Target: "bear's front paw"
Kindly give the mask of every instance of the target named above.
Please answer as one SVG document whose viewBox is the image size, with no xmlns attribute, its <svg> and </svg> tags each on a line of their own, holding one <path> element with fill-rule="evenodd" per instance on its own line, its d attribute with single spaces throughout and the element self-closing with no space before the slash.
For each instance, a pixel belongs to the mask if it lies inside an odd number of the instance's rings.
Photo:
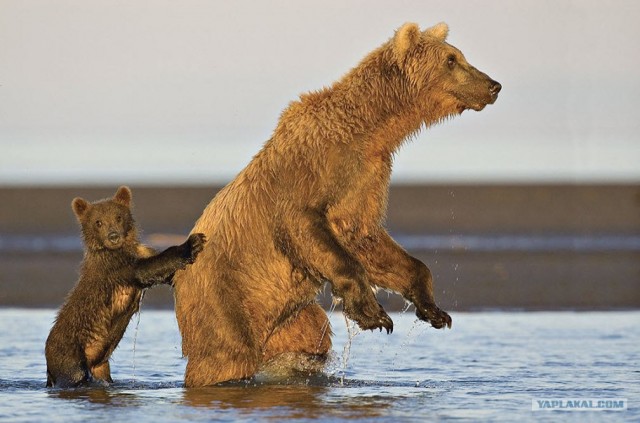
<svg viewBox="0 0 640 423">
<path fill-rule="evenodd" d="M 418 318 L 422 320 L 430 323 L 435 329 L 440 329 L 446 327 L 451 328 L 452 324 L 452 320 L 450 316 L 446 312 L 442 310 L 434 304 L 432 304 L 425 306 L 416 306 L 416 314 Z"/>
<path fill-rule="evenodd" d="M 388 334 L 393 333 L 393 322 L 380 304 L 375 301 L 371 304 L 368 305 L 361 301 L 348 301 L 344 300 L 344 312 L 349 318 L 355 321 L 362 330 L 370 330 L 379 329 L 380 331 L 384 328 Z"/>
<path fill-rule="evenodd" d="M 186 260 L 190 263 L 194 263 L 196 259 L 199 254 L 204 248 L 204 246 L 207 240 L 205 235 L 201 233 L 196 233 L 189 236 L 187 243 L 189 247 L 189 254 Z"/>
</svg>

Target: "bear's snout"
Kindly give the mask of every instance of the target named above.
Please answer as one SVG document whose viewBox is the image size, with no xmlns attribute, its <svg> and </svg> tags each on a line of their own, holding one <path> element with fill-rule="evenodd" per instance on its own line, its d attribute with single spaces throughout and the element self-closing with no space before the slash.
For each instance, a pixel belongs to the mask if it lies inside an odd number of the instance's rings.
<svg viewBox="0 0 640 423">
<path fill-rule="evenodd" d="M 489 90 L 491 95 L 494 99 L 495 100 L 497 98 L 498 94 L 501 90 L 502 87 L 500 83 L 496 81 L 491 80 L 489 86 Z"/>
<path fill-rule="evenodd" d="M 107 238 L 112 244 L 116 244 L 120 242 L 121 237 L 119 233 L 115 231 L 111 231 L 108 235 Z"/>
</svg>

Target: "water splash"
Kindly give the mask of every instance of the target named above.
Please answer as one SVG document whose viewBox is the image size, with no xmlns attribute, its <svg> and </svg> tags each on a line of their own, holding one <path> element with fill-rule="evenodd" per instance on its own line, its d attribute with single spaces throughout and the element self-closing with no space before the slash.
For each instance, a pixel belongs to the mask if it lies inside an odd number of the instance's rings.
<svg viewBox="0 0 640 423">
<path fill-rule="evenodd" d="M 315 349 L 320 350 L 322 343 L 322 342 L 329 329 L 330 325 L 330 319 L 339 301 L 338 302 L 335 298 L 333 300 L 330 307 L 328 311 L 327 320 L 323 326 L 321 330 L 321 335 L 318 341 L 317 348 Z"/>
<path fill-rule="evenodd" d="M 458 300 L 456 294 L 457 290 L 456 289 L 457 284 L 459 280 L 459 272 L 458 274 L 459 265 L 457 262 L 454 266 L 455 279 L 453 283 L 453 296 L 454 294 L 453 303 L 455 308 L 457 308 L 458 304 Z"/>
<path fill-rule="evenodd" d="M 404 350 L 409 344 L 411 340 L 412 342 L 411 336 L 413 332 L 421 321 L 417 317 L 413 323 L 411 327 L 407 332 L 400 346 L 395 353 L 391 361 L 391 371 L 396 371 L 396 360 L 401 351 L 404 355 Z"/>
<path fill-rule="evenodd" d="M 132 352 L 132 384 L 135 384 L 136 374 L 136 361 L 135 357 L 136 353 L 136 345 L 139 328 L 141 318 L 141 314 L 142 304 L 146 291 L 146 290 L 142 290 L 138 306 L 137 318 L 135 328 L 133 339 Z"/>
<path fill-rule="evenodd" d="M 455 210 L 453 202 L 453 200 L 455 197 L 455 193 L 452 189 L 450 192 L 449 190 L 449 194 L 452 199 L 450 207 L 450 214 L 452 222 L 452 224 L 455 220 Z M 449 232 L 452 233 L 453 229 L 453 227 L 450 227 Z"/>
<path fill-rule="evenodd" d="M 451 198 L 450 208 L 451 220 L 452 223 L 449 230 L 450 235 L 453 235 L 453 231 L 455 224 L 455 205 L 454 201 L 455 197 L 455 191 L 450 189 L 449 194 Z M 457 307 L 458 301 L 455 295 L 457 282 L 459 281 L 458 269 L 459 265 L 458 263 L 455 263 L 453 268 L 455 276 L 455 280 L 454 280 L 452 285 L 454 298 L 454 307 Z M 452 245 L 452 251 L 454 248 Z M 443 289 L 443 295 L 445 292 Z"/>
<path fill-rule="evenodd" d="M 343 312 L 343 315 L 348 335 L 346 344 L 343 349 L 342 356 L 342 366 L 340 378 L 340 385 L 343 386 L 351 350 L 352 342 L 355 337 L 360 333 L 360 330 L 355 322 L 351 322 Z"/>
</svg>

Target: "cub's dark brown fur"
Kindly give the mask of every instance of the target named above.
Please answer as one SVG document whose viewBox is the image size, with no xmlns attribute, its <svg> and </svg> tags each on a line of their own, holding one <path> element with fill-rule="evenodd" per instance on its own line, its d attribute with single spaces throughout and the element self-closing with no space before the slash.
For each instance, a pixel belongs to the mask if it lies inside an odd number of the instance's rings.
<svg viewBox="0 0 640 423">
<path fill-rule="evenodd" d="M 70 293 L 60 310 L 46 343 L 45 350 L 47 365 L 47 386 L 68 387 L 94 382 L 101 383 L 113 383 L 110 373 L 109 358 L 121 339 L 133 314 L 137 312 L 143 290 L 156 284 L 171 281 L 174 272 L 193 262 L 205 243 L 204 234 L 193 234 L 183 245 L 171 247 L 157 255 L 152 249 L 140 244 L 131 211 L 131 190 L 123 186 L 118 189 L 114 197 L 91 204 L 80 198 L 74 198 L 72 208 L 81 226 L 85 247 L 85 253 L 79 281 Z"/>
</svg>

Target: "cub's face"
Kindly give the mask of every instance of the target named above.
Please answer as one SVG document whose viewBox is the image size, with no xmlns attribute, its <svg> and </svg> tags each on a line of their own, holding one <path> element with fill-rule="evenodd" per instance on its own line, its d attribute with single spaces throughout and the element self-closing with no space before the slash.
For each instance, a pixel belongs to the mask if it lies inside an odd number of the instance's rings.
<svg viewBox="0 0 640 423">
<path fill-rule="evenodd" d="M 135 236 L 134 222 L 130 208 L 131 192 L 127 187 L 121 187 L 113 198 L 93 203 L 89 203 L 81 198 L 75 198 L 72 203 L 72 208 L 81 226 L 83 235 L 87 248 L 91 250 L 107 249 L 114 250 L 121 248 L 130 238 Z"/>
<path fill-rule="evenodd" d="M 88 235 L 94 243 L 112 250 L 121 248 L 133 226 L 133 219 L 130 210 L 126 207 L 111 200 L 95 203 L 87 213 L 82 223 L 82 230 L 86 240 Z"/>
</svg>

